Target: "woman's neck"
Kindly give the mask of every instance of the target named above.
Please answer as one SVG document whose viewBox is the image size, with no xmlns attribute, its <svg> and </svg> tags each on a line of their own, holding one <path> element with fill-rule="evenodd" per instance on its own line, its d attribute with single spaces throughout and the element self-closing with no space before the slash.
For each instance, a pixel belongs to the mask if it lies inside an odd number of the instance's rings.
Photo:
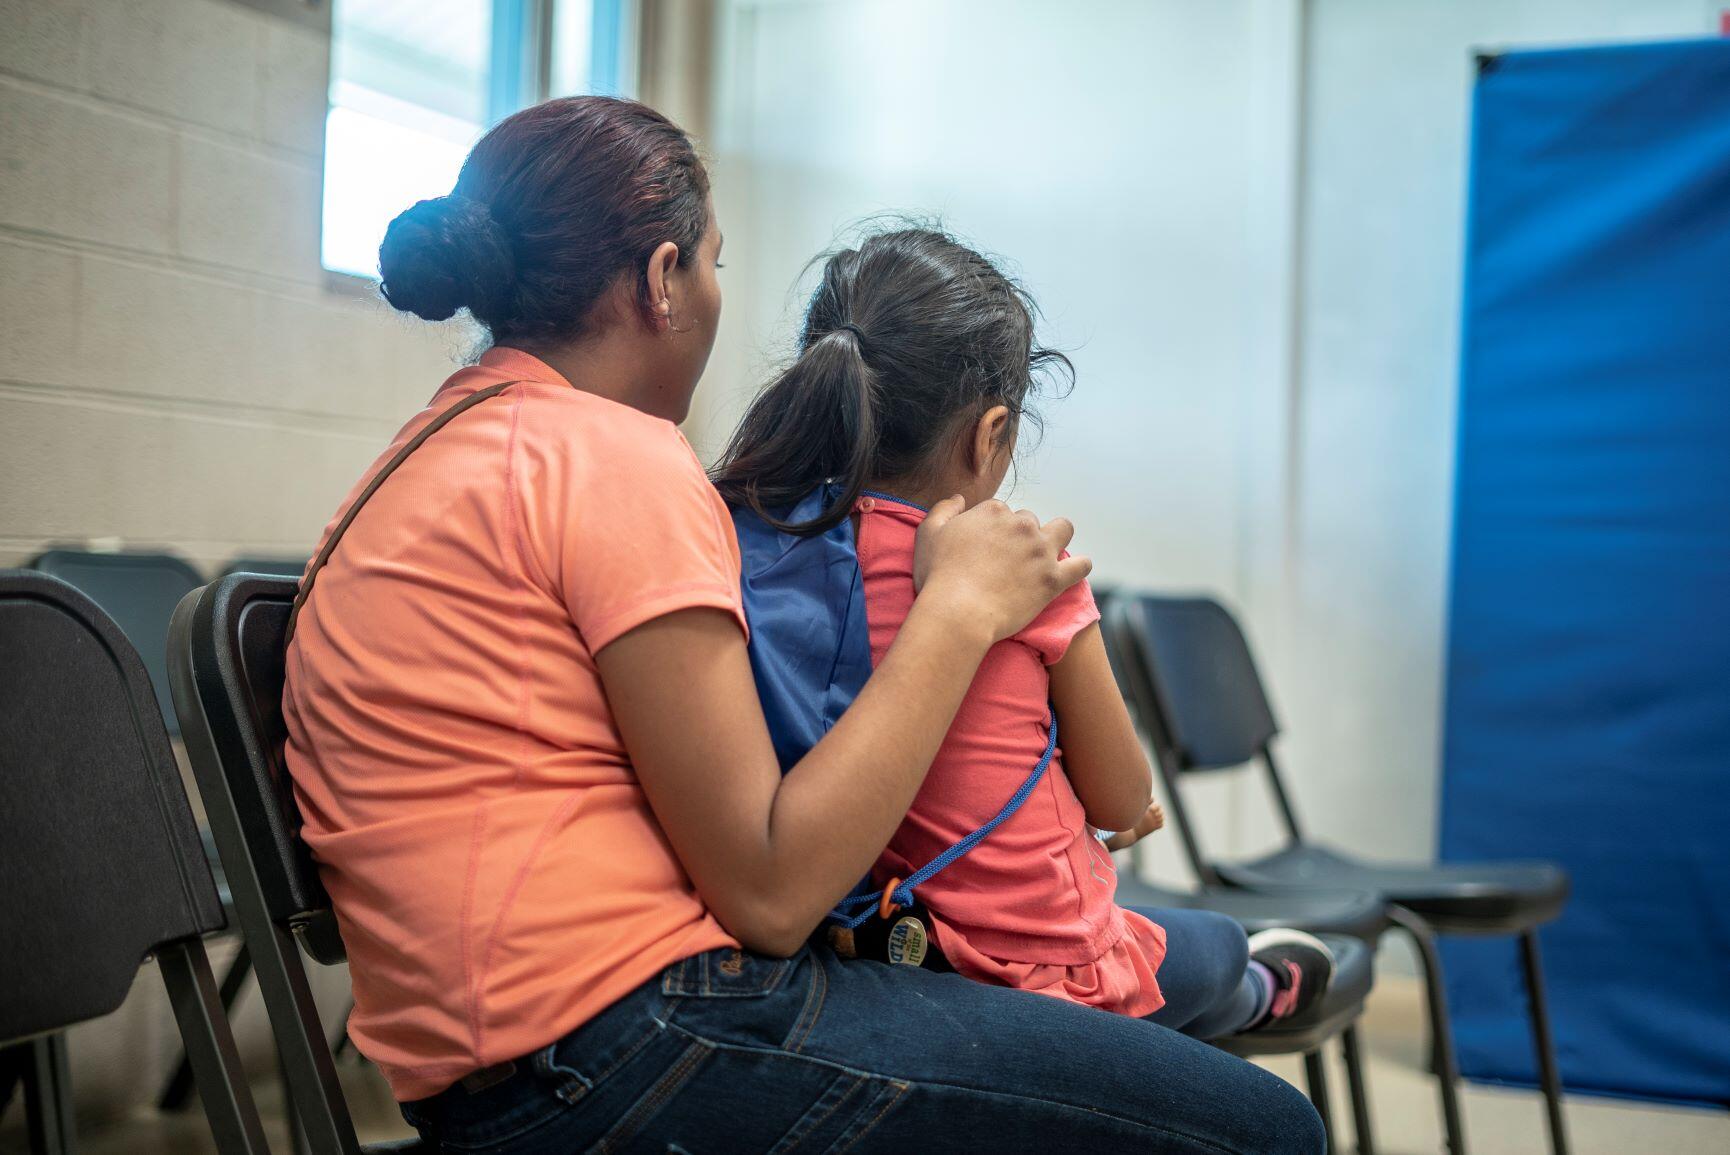
<svg viewBox="0 0 1730 1155">
<path fill-rule="evenodd" d="M 576 389 L 625 404 L 632 404 L 631 395 L 636 391 L 611 350 L 605 348 L 605 340 L 599 337 L 588 340 L 553 343 L 513 340 L 500 341 L 501 347 L 513 348 L 537 358 L 555 371 Z"/>
<path fill-rule="evenodd" d="M 685 419 L 690 394 L 672 395 L 653 346 L 626 326 L 613 325 L 571 342 L 502 341 L 500 345 L 530 354 L 549 366 L 576 389 L 676 422 Z"/>
</svg>

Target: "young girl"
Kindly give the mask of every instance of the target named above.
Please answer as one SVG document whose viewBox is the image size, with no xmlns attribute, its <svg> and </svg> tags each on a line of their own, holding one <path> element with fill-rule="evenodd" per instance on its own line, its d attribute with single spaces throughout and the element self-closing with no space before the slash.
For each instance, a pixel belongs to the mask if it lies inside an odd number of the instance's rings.
<svg viewBox="0 0 1730 1155">
<path fill-rule="evenodd" d="M 874 868 L 874 882 L 891 888 L 998 814 L 1046 751 L 1052 714 L 1060 721 L 1061 746 L 1025 803 L 970 851 L 917 888 L 943 959 L 964 976 L 1155 1021 L 1211 1038 L 1301 1014 L 1326 987 L 1333 965 L 1324 945 L 1309 936 L 1274 931 L 1247 945 L 1238 924 L 1208 911 L 1139 912 L 1117 905 L 1115 865 L 1096 831 L 1125 831 L 1109 844 L 1118 849 L 1161 824 L 1151 797 L 1151 771 L 1109 667 L 1093 598 L 1084 581 L 1058 596 L 1029 627 L 989 652 L 907 817 Z M 934 507 L 946 513 L 993 499 L 1010 467 L 1030 392 L 1046 372 L 1071 370 L 1067 357 L 1034 344 L 1032 301 L 987 259 L 938 231 L 905 229 L 878 234 L 828 259 L 805 320 L 800 356 L 751 406 L 714 474 L 723 497 L 788 534 L 822 534 L 853 518 L 873 663 L 882 660 L 912 607 L 918 582 L 914 567 L 915 533 Z M 814 507 L 818 490 L 834 498 Z"/>
</svg>

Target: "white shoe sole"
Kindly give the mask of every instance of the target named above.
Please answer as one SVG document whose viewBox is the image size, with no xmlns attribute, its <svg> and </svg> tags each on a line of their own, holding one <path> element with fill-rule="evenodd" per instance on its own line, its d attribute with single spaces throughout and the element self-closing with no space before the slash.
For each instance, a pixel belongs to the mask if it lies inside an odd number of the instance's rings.
<svg viewBox="0 0 1730 1155">
<path fill-rule="evenodd" d="M 1330 961 L 1327 979 L 1322 988 L 1323 996 L 1330 989 L 1338 964 L 1337 958 L 1323 940 L 1312 934 L 1291 928 L 1268 928 L 1248 937 L 1249 950 L 1252 957 L 1261 949 L 1282 945 L 1304 945 L 1317 950 Z"/>
</svg>

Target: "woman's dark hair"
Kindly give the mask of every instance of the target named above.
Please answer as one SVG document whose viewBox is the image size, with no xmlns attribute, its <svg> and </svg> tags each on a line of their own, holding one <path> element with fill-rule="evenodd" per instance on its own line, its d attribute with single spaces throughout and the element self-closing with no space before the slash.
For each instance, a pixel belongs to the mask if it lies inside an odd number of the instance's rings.
<svg viewBox="0 0 1730 1155">
<path fill-rule="evenodd" d="M 641 271 L 658 244 L 670 240 L 678 246 L 681 266 L 692 260 L 708 225 L 708 176 L 687 135 L 659 113 L 639 103 L 607 97 L 587 96 L 550 100 L 507 117 L 472 148 L 451 195 L 421 201 L 394 218 L 380 247 L 381 292 L 394 307 L 430 320 L 444 320 L 465 308 L 496 340 L 568 339 L 582 334 L 593 305 L 623 273 L 635 273 L 641 306 L 650 307 Z"/>
<path fill-rule="evenodd" d="M 746 506 L 783 531 L 801 534 L 823 533 L 849 515 L 853 503 L 871 480 L 916 482 L 930 469 L 958 431 L 992 406 L 1005 404 L 1018 422 L 1041 375 L 1054 367 L 1071 376 L 1073 367 L 1063 354 L 1034 344 L 1035 307 L 1030 297 L 985 257 L 934 228 L 904 228 L 869 236 L 859 246 L 829 254 L 805 319 L 798 358 L 752 402 L 711 477 L 728 504 Z M 796 525 L 779 519 L 790 507 L 827 480 L 838 483 L 843 491 L 819 517 Z"/>
</svg>

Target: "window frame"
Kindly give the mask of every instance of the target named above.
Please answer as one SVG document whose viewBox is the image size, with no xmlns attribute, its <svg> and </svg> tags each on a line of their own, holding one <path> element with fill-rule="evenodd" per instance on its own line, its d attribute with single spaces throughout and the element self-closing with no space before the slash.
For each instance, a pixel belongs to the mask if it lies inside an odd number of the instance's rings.
<svg viewBox="0 0 1730 1155">
<path fill-rule="evenodd" d="M 552 94 L 557 9 L 562 0 L 492 0 L 486 106 L 487 128 L 521 109 L 548 99 Z M 633 96 L 637 81 L 636 52 L 641 0 L 590 0 L 588 93 Z M 342 295 L 368 297 L 376 295 L 378 276 L 323 267 L 324 218 L 320 207 L 320 263 L 327 289 Z M 331 0 L 310 0 L 310 5 L 324 8 L 323 19 L 328 21 L 334 60 L 337 31 Z M 334 74 L 327 90 L 327 115 L 334 106 L 328 90 L 334 89 Z M 328 159 L 321 157 L 321 188 Z"/>
</svg>

